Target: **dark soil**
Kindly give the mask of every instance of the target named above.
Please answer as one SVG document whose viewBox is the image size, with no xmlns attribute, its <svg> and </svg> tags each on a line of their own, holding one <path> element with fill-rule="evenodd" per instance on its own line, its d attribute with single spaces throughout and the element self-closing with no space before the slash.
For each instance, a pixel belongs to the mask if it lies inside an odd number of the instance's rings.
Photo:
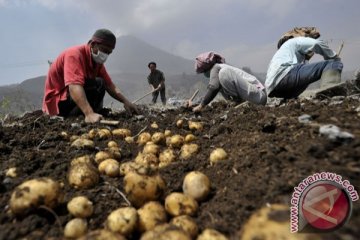
<svg viewBox="0 0 360 240">
<path fill-rule="evenodd" d="M 203 171 L 211 180 L 212 190 L 209 198 L 201 204 L 196 219 L 200 229 L 215 228 L 231 239 L 238 239 L 243 225 L 253 212 L 268 203 L 281 203 L 290 205 L 290 198 L 294 187 L 307 176 L 317 172 L 327 171 L 340 174 L 360 191 L 360 118 L 356 109 L 360 104 L 359 98 L 347 98 L 343 101 L 327 100 L 320 101 L 296 100 L 277 107 L 245 105 L 238 108 L 221 102 L 215 103 L 198 116 L 183 108 L 166 111 L 143 109 L 144 119 L 138 120 L 123 113 L 112 114 L 108 119 L 120 120 L 120 124 L 117 128 L 129 128 L 134 135 L 147 125 L 150 133 L 167 129 L 185 136 L 190 130 L 177 128 L 175 124 L 179 118 L 205 122 L 204 131 L 193 133 L 199 138 L 196 142 L 200 147 L 201 151 L 190 160 L 184 161 L 180 160 L 159 171 L 167 184 L 166 194 L 176 191 L 182 191 L 182 181 L 186 173 L 193 170 Z M 41 177 L 50 177 L 64 183 L 65 202 L 54 209 L 63 227 L 72 218 L 66 209 L 66 203 L 73 197 L 81 194 L 86 196 L 94 203 L 95 209 L 94 213 L 89 219 L 89 229 L 96 229 L 104 227 L 104 222 L 111 211 L 126 205 L 124 199 L 112 188 L 106 182 L 123 191 L 123 179 L 102 176 L 99 184 L 93 188 L 84 190 L 77 190 L 69 186 L 66 177 L 71 159 L 86 154 L 94 154 L 99 150 L 105 148 L 108 140 L 95 139 L 96 150 L 73 150 L 68 140 L 64 140 L 59 134 L 64 130 L 70 135 L 80 135 L 95 127 L 114 129 L 115 127 L 97 124 L 88 126 L 83 122 L 83 118 L 60 120 L 33 113 L 5 122 L 16 124 L 11 126 L 0 126 L 0 195 L 0 239 L 28 239 L 61 238 L 63 234 L 54 217 L 46 211 L 39 209 L 21 218 L 16 218 L 8 212 L 10 196 L 15 187 L 26 180 Z M 300 123 L 297 118 L 304 114 L 309 114 L 317 124 L 333 124 L 356 136 L 351 142 L 333 141 L 319 135 L 319 126 Z M 360 239 L 360 201 L 353 203 L 353 212 L 350 221 L 338 231 L 330 234 L 335 239 Z M 223 147 L 229 154 L 229 159 L 214 166 L 209 165 L 209 154 L 215 147 Z M 141 148 L 134 144 L 128 144 L 121 140 L 116 140 L 122 148 L 123 162 L 133 160 Z M 5 177 L 5 171 L 11 167 L 17 167 L 18 178 Z M 153 129 L 149 125 L 155 121 L 159 124 L 159 130 Z"/>
</svg>

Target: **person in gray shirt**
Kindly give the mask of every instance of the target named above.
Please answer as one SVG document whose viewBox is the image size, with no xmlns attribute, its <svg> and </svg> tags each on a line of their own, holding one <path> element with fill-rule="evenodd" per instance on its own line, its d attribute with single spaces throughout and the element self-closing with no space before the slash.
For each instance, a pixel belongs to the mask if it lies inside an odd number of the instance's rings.
<svg viewBox="0 0 360 240">
<path fill-rule="evenodd" d="M 157 67 L 155 62 L 150 62 L 148 65 L 149 70 L 150 68 L 150 73 L 147 78 L 149 84 L 151 88 L 154 92 L 152 94 L 152 104 L 155 104 L 157 100 L 159 93 L 160 93 L 162 103 L 164 104 L 162 105 L 166 105 L 165 86 L 165 78 L 163 72 L 155 68 Z"/>
</svg>

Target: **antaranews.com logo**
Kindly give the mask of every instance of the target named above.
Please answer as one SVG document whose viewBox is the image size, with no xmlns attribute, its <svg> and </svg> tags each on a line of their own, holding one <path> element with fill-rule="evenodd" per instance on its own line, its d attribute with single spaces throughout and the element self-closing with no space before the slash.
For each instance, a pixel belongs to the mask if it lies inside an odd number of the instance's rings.
<svg viewBox="0 0 360 240">
<path fill-rule="evenodd" d="M 343 180 L 341 175 L 329 172 L 323 172 L 319 173 L 316 173 L 307 177 L 295 187 L 291 198 L 290 221 L 290 230 L 292 233 L 299 232 L 331 232 L 343 226 L 350 217 L 352 210 L 352 202 L 357 201 L 359 196 L 353 185 L 352 186 L 348 180 Z"/>
</svg>

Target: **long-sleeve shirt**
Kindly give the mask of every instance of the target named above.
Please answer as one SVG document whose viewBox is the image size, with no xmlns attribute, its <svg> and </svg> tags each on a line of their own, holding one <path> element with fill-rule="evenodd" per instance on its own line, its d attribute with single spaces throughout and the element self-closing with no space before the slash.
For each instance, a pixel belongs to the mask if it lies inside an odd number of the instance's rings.
<svg viewBox="0 0 360 240">
<path fill-rule="evenodd" d="M 325 60 L 334 58 L 337 54 L 332 50 L 330 49 L 324 41 L 306 37 L 296 37 L 285 42 L 281 47 L 275 54 L 272 59 L 269 65 L 266 78 L 265 85 L 268 95 L 294 66 L 301 63 L 305 60 L 306 54 L 313 52 L 319 54 L 323 56 Z"/>
<path fill-rule="evenodd" d="M 55 61 L 51 64 L 45 83 L 44 95 L 42 108 L 44 112 L 50 115 L 56 115 L 59 113 L 58 102 L 66 100 L 68 85 L 73 84 L 78 84 L 84 86 L 86 79 L 95 79 L 96 77 L 100 77 L 104 79 L 106 85 L 110 87 L 113 83 L 103 64 L 94 64 L 92 60 L 89 43 L 84 45 L 76 46 L 70 48 L 61 53 Z"/>
<path fill-rule="evenodd" d="M 210 78 L 207 92 L 202 102 L 203 107 L 204 106 L 210 103 L 216 96 L 219 91 L 222 94 L 224 98 L 228 100 L 232 100 L 240 102 L 245 100 L 239 91 L 244 88 L 243 82 L 254 85 L 257 89 L 261 90 L 265 88 L 258 79 L 254 76 L 238 68 L 225 64 L 215 64 L 212 68 L 210 72 Z"/>
<path fill-rule="evenodd" d="M 159 84 L 165 81 L 165 78 L 163 72 L 159 70 L 155 69 L 155 71 L 150 73 L 147 78 L 148 80 L 148 82 L 151 86 L 152 84 L 154 88 L 157 88 Z"/>
</svg>

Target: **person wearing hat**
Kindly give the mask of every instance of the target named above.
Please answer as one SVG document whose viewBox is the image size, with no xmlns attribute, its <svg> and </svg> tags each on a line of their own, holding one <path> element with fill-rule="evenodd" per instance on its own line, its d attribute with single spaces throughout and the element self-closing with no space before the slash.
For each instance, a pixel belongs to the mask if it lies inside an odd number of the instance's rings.
<svg viewBox="0 0 360 240">
<path fill-rule="evenodd" d="M 114 84 L 108 74 L 104 64 L 108 57 L 112 52 L 115 47 L 116 41 L 115 35 L 110 31 L 106 29 L 99 29 L 94 34 L 87 44 L 71 47 L 62 52 L 51 65 L 45 83 L 43 105 L 42 110 L 49 115 L 56 115 L 64 117 L 78 115 L 82 113 L 85 117 L 85 122 L 90 123 L 94 123 L 99 121 L 104 117 L 100 114 L 103 108 L 103 99 L 106 92 L 115 99 L 123 103 L 125 108 L 130 114 L 135 113 L 139 113 L 137 107 L 128 100 L 119 90 Z"/>
</svg>

